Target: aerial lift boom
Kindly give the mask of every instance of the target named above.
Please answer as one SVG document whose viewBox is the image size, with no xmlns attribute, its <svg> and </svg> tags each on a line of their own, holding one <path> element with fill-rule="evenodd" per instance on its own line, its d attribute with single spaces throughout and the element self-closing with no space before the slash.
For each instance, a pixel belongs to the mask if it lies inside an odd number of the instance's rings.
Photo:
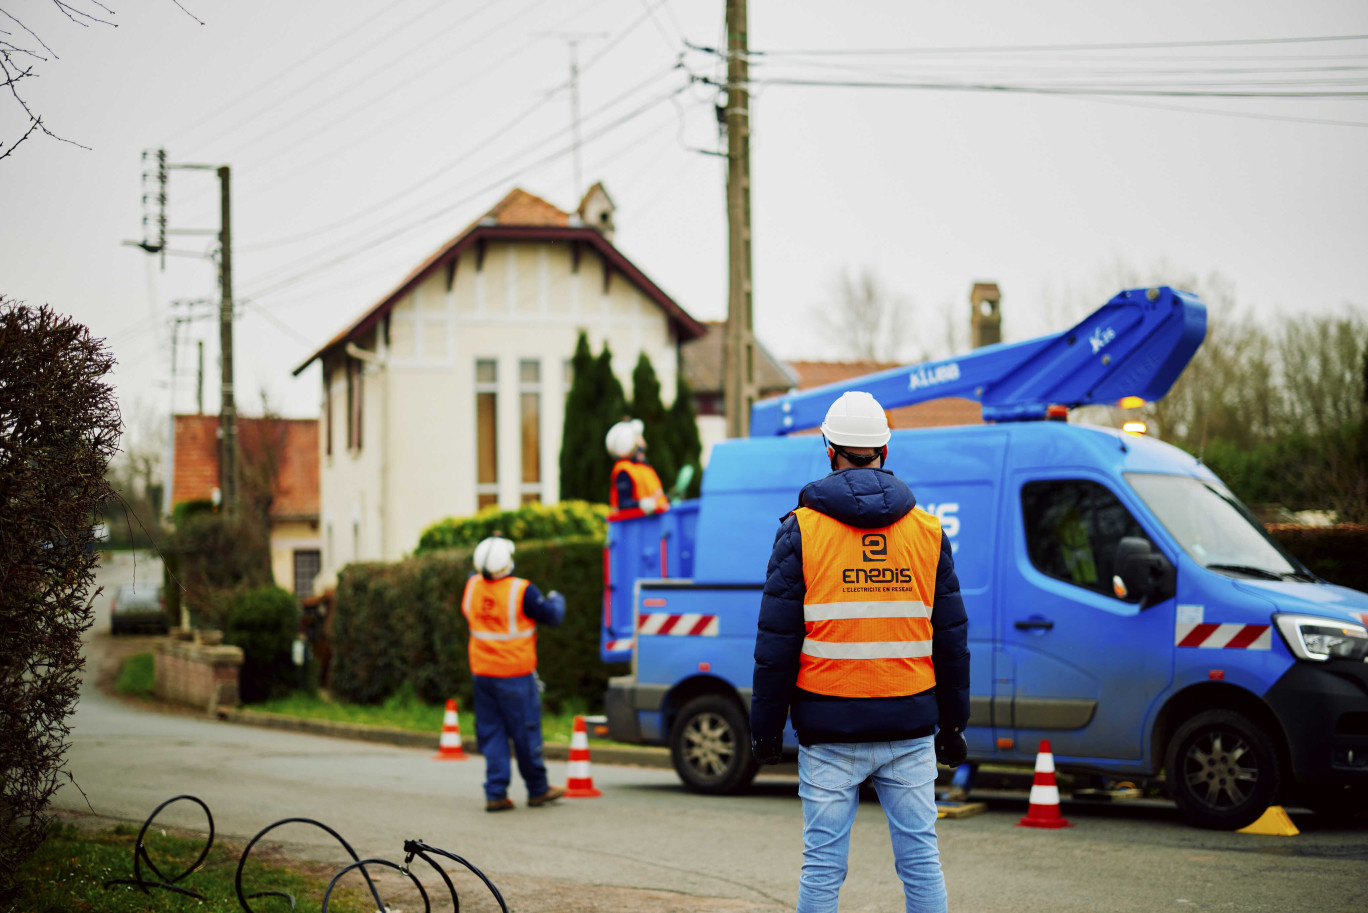
<svg viewBox="0 0 1368 913">
<path fill-rule="evenodd" d="M 1194 294 L 1166 287 L 1124 290 L 1068 331 L 1017 343 L 992 345 L 958 357 L 895 369 L 758 402 L 752 408 L 750 437 L 774 436 L 819 427 L 830 404 L 844 391 L 868 391 L 887 409 L 950 396 L 963 397 L 981 402 L 984 421 L 1025 421 L 1045 418 L 1050 405 L 1114 404 L 1132 396 L 1149 402 L 1165 396 L 1202 342 L 1206 329 L 1206 309 Z"/>
</svg>

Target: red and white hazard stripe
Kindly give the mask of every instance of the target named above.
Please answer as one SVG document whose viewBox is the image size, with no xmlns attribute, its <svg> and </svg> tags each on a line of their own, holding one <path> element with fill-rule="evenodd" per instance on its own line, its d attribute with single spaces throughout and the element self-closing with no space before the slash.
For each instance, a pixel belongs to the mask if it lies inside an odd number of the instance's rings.
<svg viewBox="0 0 1368 913">
<path fill-rule="evenodd" d="M 647 613 L 638 616 L 638 635 L 709 636 L 718 636 L 718 616 L 692 613 L 685 614 Z"/>
<path fill-rule="evenodd" d="M 1243 624 L 1177 623 L 1175 633 L 1175 645 L 1181 647 L 1193 647 L 1209 649 L 1235 649 L 1270 650 L 1272 641 L 1270 625 Z"/>
<path fill-rule="evenodd" d="M 604 649 L 609 652 L 614 652 L 631 650 L 633 646 L 633 640 L 630 638 L 608 640 L 605 644 Z"/>
</svg>

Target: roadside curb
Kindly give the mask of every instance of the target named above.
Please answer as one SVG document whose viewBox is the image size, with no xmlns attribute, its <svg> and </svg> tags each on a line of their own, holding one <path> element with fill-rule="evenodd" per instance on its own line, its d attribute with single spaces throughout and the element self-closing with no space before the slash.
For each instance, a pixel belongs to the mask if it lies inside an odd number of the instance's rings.
<svg viewBox="0 0 1368 913">
<path fill-rule="evenodd" d="M 221 708 L 216 716 L 224 722 L 385 744 L 401 747 L 436 749 L 440 733 L 424 733 L 360 724 L 300 718 L 260 711 Z M 592 762 L 669 769 L 672 765 L 668 749 L 652 747 L 595 746 L 591 743 Z M 568 761 L 570 745 L 543 744 L 543 754 L 548 761 Z M 480 754 L 473 744 L 463 746 L 467 754 Z"/>
</svg>

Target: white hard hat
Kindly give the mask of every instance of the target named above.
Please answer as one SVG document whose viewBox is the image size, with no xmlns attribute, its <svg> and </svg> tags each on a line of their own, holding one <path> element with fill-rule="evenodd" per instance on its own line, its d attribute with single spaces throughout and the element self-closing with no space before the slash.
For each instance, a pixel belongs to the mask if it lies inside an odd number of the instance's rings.
<svg viewBox="0 0 1368 913">
<path fill-rule="evenodd" d="M 859 391 L 843 393 L 830 407 L 820 430 L 830 444 L 858 448 L 880 448 L 890 440 L 890 433 L 887 417 L 882 407 L 870 393 Z"/>
<path fill-rule="evenodd" d="M 513 569 L 514 542 L 496 535 L 483 540 L 476 546 L 473 557 L 476 570 L 490 578 L 496 578 L 508 575 Z"/>
<path fill-rule="evenodd" d="M 644 431 L 644 423 L 638 418 L 617 423 L 610 428 L 605 439 L 606 448 L 613 457 L 625 457 L 629 455 L 636 449 L 637 443 Z"/>
</svg>

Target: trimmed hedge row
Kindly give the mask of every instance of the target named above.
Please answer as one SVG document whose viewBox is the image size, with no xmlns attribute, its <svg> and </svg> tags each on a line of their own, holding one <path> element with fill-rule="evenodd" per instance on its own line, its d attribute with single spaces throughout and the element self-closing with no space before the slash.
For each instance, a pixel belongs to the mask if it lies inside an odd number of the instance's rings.
<svg viewBox="0 0 1368 913">
<path fill-rule="evenodd" d="M 1300 560 L 1314 573 L 1330 582 L 1368 593 L 1368 524 L 1344 524 L 1328 527 L 1310 527 L 1280 524 L 1272 524 L 1267 527 L 1271 535 L 1289 552 Z"/>
<path fill-rule="evenodd" d="M 519 543 L 529 540 L 547 540 L 592 537 L 602 541 L 606 538 L 608 505 L 571 500 L 551 505 L 536 503 L 526 504 L 515 510 L 502 510 L 493 504 L 472 516 L 444 518 L 422 531 L 415 555 L 446 549 L 472 547 L 485 538 L 498 533 Z"/>
<path fill-rule="evenodd" d="M 340 574 L 333 627 L 333 690 L 340 699 L 361 703 L 380 703 L 407 682 L 424 701 L 439 704 L 452 696 L 471 707 L 472 685 L 467 653 L 468 627 L 459 607 L 465 583 L 473 568 L 470 547 L 421 555 L 396 563 L 349 564 Z M 564 623 L 558 628 L 538 627 L 538 673 L 546 686 L 544 701 L 551 710 L 559 711 L 568 703 L 583 703 L 599 709 L 609 676 L 626 673 L 628 664 L 604 664 L 599 656 L 602 591 L 602 536 L 543 542 L 518 542 L 514 574 L 531 580 L 543 593 L 558 589 L 568 604 Z"/>
</svg>

